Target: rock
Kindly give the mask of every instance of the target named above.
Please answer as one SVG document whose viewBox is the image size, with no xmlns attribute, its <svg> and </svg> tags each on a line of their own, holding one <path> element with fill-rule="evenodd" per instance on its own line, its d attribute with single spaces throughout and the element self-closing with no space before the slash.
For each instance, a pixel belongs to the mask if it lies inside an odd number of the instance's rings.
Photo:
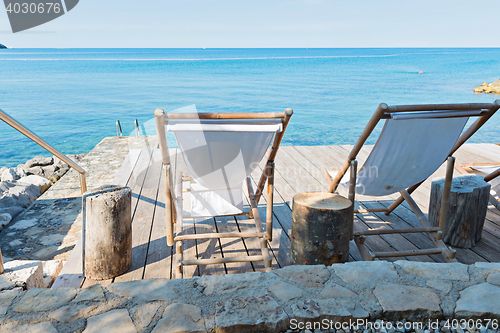
<svg viewBox="0 0 500 333">
<path fill-rule="evenodd" d="M 14 260 L 4 263 L 5 272 L 0 275 L 0 290 L 11 289 L 15 287 L 22 287 L 27 289 L 43 287 L 43 267 L 40 261 Z"/>
<path fill-rule="evenodd" d="M 187 304 L 175 303 L 166 307 L 162 318 L 158 323 L 152 332 L 153 333 L 169 332 L 174 333 L 204 333 L 206 332 L 204 319 L 201 314 L 201 310 L 198 306 Z"/>
<path fill-rule="evenodd" d="M 28 220 L 20 220 L 16 222 L 16 223 L 9 227 L 11 229 L 21 230 L 29 228 L 35 225 L 36 225 L 37 221 L 36 219 L 32 219 Z"/>
<path fill-rule="evenodd" d="M 489 275 L 487 279 L 487 282 L 495 285 L 500 286 L 500 272 L 494 272 L 490 274 Z"/>
<path fill-rule="evenodd" d="M 450 282 L 437 279 L 430 279 L 426 281 L 426 285 L 430 287 L 440 291 L 446 294 L 448 294 L 452 288 L 452 283 Z"/>
<path fill-rule="evenodd" d="M 479 268 L 491 270 L 500 271 L 500 263 L 490 262 L 477 262 L 473 265 L 477 268 Z"/>
<path fill-rule="evenodd" d="M 82 332 L 87 333 L 111 333 L 115 332 L 126 333 L 136 333 L 137 331 L 126 309 L 121 309 L 117 310 L 113 310 L 97 316 L 93 317 L 87 319 L 87 328 Z"/>
<path fill-rule="evenodd" d="M 27 175 L 25 171 L 23 169 L 19 168 L 9 168 L 5 170 L 4 170 L 0 177 L 2 180 L 3 181 L 14 181 L 26 176 Z"/>
<path fill-rule="evenodd" d="M 54 311 L 49 314 L 49 318 L 54 319 L 60 322 L 65 323 L 70 323 L 87 316 L 89 312 L 97 307 L 97 305 L 83 306 L 68 305 L 60 308 Z"/>
<path fill-rule="evenodd" d="M 83 289 L 81 289 L 78 294 L 72 302 L 94 301 L 104 301 L 105 297 L 101 286 L 99 285 L 94 285 Z"/>
<path fill-rule="evenodd" d="M 27 312 L 37 312 L 53 310 L 58 308 L 73 299 L 76 295 L 76 289 L 72 288 L 41 289 L 37 288 L 34 288 L 27 291 L 17 303 L 13 310 L 16 312 L 26 313 Z"/>
<path fill-rule="evenodd" d="M 299 321 L 314 321 L 320 319 L 320 307 L 318 303 L 314 301 L 310 300 L 305 300 L 307 301 L 303 301 L 290 305 L 293 313 L 293 318 Z"/>
<path fill-rule="evenodd" d="M 34 185 L 39 187 L 42 193 L 43 193 L 52 185 L 51 181 L 43 177 L 36 175 L 31 175 L 20 178 L 18 181 L 23 183 L 30 184 Z"/>
<path fill-rule="evenodd" d="M 249 288 L 253 286 L 253 283 L 259 283 L 265 276 L 260 272 L 252 272 L 250 273 L 241 274 L 233 275 L 205 275 L 200 278 L 197 282 L 200 286 L 204 287 L 203 293 L 206 295 L 210 295 L 226 293 L 233 293 L 239 290 Z"/>
<path fill-rule="evenodd" d="M 481 92 L 488 93 L 495 93 L 500 94 L 500 80 L 496 80 L 498 81 L 493 82 L 490 84 L 486 83 L 486 82 L 481 85 L 482 86 L 476 87 L 474 88 L 474 92 L 477 93 L 483 93 Z"/>
<path fill-rule="evenodd" d="M 0 208 L 4 208 L 14 206 L 19 206 L 23 208 L 26 208 L 39 197 L 42 193 L 39 187 L 34 185 L 17 182 L 0 182 Z"/>
<path fill-rule="evenodd" d="M 69 167 L 65 167 L 67 168 L 61 168 L 56 171 L 47 177 L 47 179 L 54 183 L 58 181 L 69 169 Z"/>
<path fill-rule="evenodd" d="M 28 168 L 30 168 L 38 166 L 45 166 L 50 165 L 54 163 L 54 161 L 53 157 L 48 157 L 36 156 L 26 162 L 25 165 Z"/>
<path fill-rule="evenodd" d="M 160 302 L 149 302 L 136 307 L 134 310 L 135 315 L 135 319 L 134 321 L 139 331 L 143 331 L 149 325 L 156 314 L 161 304 Z"/>
<path fill-rule="evenodd" d="M 0 229 L 4 226 L 8 224 L 12 219 L 12 216 L 8 213 L 1 213 L 0 216 Z"/>
<path fill-rule="evenodd" d="M 335 272 L 344 282 L 354 284 L 361 284 L 370 283 L 377 284 L 383 281 L 390 281 L 400 278 L 392 263 L 385 261 L 373 261 L 369 262 L 365 261 L 359 262 L 350 262 L 343 264 L 331 265 Z"/>
<path fill-rule="evenodd" d="M 306 288 L 322 288 L 327 280 L 329 279 L 330 273 L 326 267 L 322 265 L 306 265 L 302 266 L 296 265 L 288 266 L 280 269 L 274 270 L 271 272 L 285 279 L 292 281 L 301 285 Z"/>
<path fill-rule="evenodd" d="M 357 298 L 358 295 L 352 291 L 333 282 L 334 281 L 328 281 L 321 293 L 321 295 L 326 298 Z"/>
<path fill-rule="evenodd" d="M 120 283 L 113 283 L 106 287 L 108 290 L 114 293 L 118 296 L 128 298 L 133 298 L 139 301 L 149 302 L 154 301 L 165 301 L 172 304 L 178 297 L 173 288 L 178 283 L 183 282 L 179 280 L 157 279 L 148 279 L 146 280 L 139 280 Z"/>
<path fill-rule="evenodd" d="M 498 318 L 500 315 L 500 287 L 487 283 L 483 283 L 481 284 L 472 286 L 467 288 L 460 292 L 460 296 L 456 303 L 455 315 L 461 318 L 468 318 L 477 316 L 487 318 Z"/>
<path fill-rule="evenodd" d="M 35 166 L 37 167 L 27 168 L 26 170 L 28 174 L 39 175 L 37 176 L 45 177 L 45 175 L 44 170 L 39 166 Z"/>
<path fill-rule="evenodd" d="M 469 281 L 468 266 L 463 264 L 457 263 L 433 263 L 423 262 L 405 261 L 401 260 L 394 263 L 397 267 L 399 267 L 407 273 L 427 278 L 438 278 L 443 280 L 464 281 Z"/>
<path fill-rule="evenodd" d="M 63 264 L 62 260 L 58 259 L 54 260 L 42 261 L 43 269 L 43 287 L 46 288 L 50 288 L 61 270 L 63 266 Z"/>
<path fill-rule="evenodd" d="M 257 297 L 250 297 L 234 298 L 222 303 L 216 303 L 215 320 L 216 327 L 215 332 L 221 332 L 228 333 L 245 331 L 251 329 L 255 332 L 265 331 L 272 332 L 278 332 L 285 331 L 288 321 L 288 317 L 281 306 L 268 294 Z"/>
<path fill-rule="evenodd" d="M 45 236 L 40 237 L 38 241 L 41 244 L 47 246 L 56 244 L 60 244 L 63 240 L 64 239 L 64 235 L 55 233 L 57 234 L 53 234 Z"/>
<path fill-rule="evenodd" d="M 20 292 L 20 288 L 16 288 L 18 289 L 9 290 L 5 290 L 1 292 L 0 293 L 0 316 L 5 315 L 7 312 L 8 307 L 9 307 L 14 299 L 18 296 Z"/>
<path fill-rule="evenodd" d="M 15 247 L 20 245 L 23 244 L 22 241 L 19 240 L 19 239 L 15 239 L 17 240 L 14 240 L 10 242 L 9 241 L 9 246 L 11 247 Z"/>
<path fill-rule="evenodd" d="M 395 319 L 405 318 L 408 320 L 416 320 L 426 318 L 434 318 L 441 315 L 440 300 L 436 293 L 430 289 L 418 287 L 390 284 L 376 286 L 373 292 L 383 309 L 386 316 Z"/>
<path fill-rule="evenodd" d="M 276 283 L 267 288 L 270 291 L 278 298 L 285 302 L 297 298 L 299 298 L 307 295 L 305 292 L 299 288 L 293 285 L 286 283 L 282 281 L 280 281 Z"/>
<path fill-rule="evenodd" d="M 3 327 L 2 328 L 2 332 L 17 333 L 58 333 L 58 332 L 53 326 L 50 322 L 43 322 L 41 323 L 36 324 L 32 324 L 18 325 L 8 324 Z"/>
</svg>

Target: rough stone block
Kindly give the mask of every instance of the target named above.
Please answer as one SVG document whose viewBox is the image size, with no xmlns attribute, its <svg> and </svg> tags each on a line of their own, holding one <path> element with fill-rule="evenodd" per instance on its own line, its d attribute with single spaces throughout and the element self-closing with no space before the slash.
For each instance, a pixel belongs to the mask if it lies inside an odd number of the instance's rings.
<svg viewBox="0 0 500 333">
<path fill-rule="evenodd" d="M 256 284 L 259 285 L 259 282 L 262 282 L 264 278 L 264 274 L 260 272 L 251 272 L 251 273 L 224 275 L 206 275 L 199 278 L 197 282 L 200 286 L 204 287 L 203 293 L 206 295 L 210 295 L 226 293 L 233 293 L 241 289 L 250 288 Z"/>
<path fill-rule="evenodd" d="M 280 269 L 274 270 L 271 272 L 287 280 L 292 281 L 301 285 L 306 288 L 322 288 L 330 276 L 330 273 L 326 267 L 322 265 L 318 265 L 310 266 L 305 265 L 303 266 L 294 265 L 292 266 L 288 266 Z"/>
<path fill-rule="evenodd" d="M 342 286 L 337 284 L 332 281 L 328 281 L 325 286 L 323 290 L 321 292 L 321 296 L 325 297 L 326 298 L 352 298 L 357 299 L 358 295 L 354 292 Z"/>
<path fill-rule="evenodd" d="M 30 312 L 37 312 L 53 310 L 62 306 L 74 298 L 77 292 L 75 288 L 66 288 L 46 289 L 34 288 L 27 291 L 17 303 L 13 310 L 17 312 L 25 313 Z"/>
<path fill-rule="evenodd" d="M 495 272 L 490 273 L 487 279 L 487 282 L 495 285 L 500 286 L 500 272 L 495 271 Z"/>
<path fill-rule="evenodd" d="M 500 263 L 488 262 L 477 262 L 473 265 L 477 268 L 487 269 L 492 270 L 500 271 Z"/>
<path fill-rule="evenodd" d="M 262 331 L 275 332 L 285 331 L 288 323 L 288 316 L 280 305 L 269 295 L 264 295 L 258 297 L 236 298 L 229 300 L 224 303 L 218 303 L 216 306 L 215 321 L 216 325 L 215 332 L 233 333 L 248 332 L 258 332 Z"/>
<path fill-rule="evenodd" d="M 82 289 L 79 290 L 78 294 L 72 302 L 96 301 L 104 301 L 105 297 L 101 286 L 99 285 L 95 285 Z"/>
<path fill-rule="evenodd" d="M 50 288 L 53 283 L 61 270 L 63 266 L 63 264 L 62 260 L 58 259 L 54 260 L 42 261 L 43 269 L 43 287 L 48 288 Z"/>
<path fill-rule="evenodd" d="M 384 284 L 376 287 L 373 292 L 384 310 L 384 315 L 388 318 L 395 320 L 405 318 L 408 320 L 419 320 L 427 318 L 435 318 L 441 315 L 441 310 L 440 305 L 441 301 L 434 291 L 428 288 L 391 284 Z"/>
<path fill-rule="evenodd" d="M 452 288 L 452 282 L 440 280 L 438 279 L 430 279 L 426 281 L 426 285 L 430 287 L 440 291 L 446 294 L 448 294 Z"/>
<path fill-rule="evenodd" d="M 165 301 L 169 303 L 172 303 L 179 297 L 173 289 L 176 284 L 183 282 L 179 280 L 157 279 L 148 279 L 146 280 L 139 280 L 127 282 L 110 284 L 107 288 L 109 291 L 121 297 L 129 298 L 133 298 L 139 301 L 149 302 L 152 301 Z"/>
<path fill-rule="evenodd" d="M 42 193 L 43 193 L 52 185 L 51 181 L 43 177 L 36 175 L 28 175 L 30 176 L 26 176 L 19 179 L 18 182 L 35 185 L 35 186 L 39 187 Z"/>
<path fill-rule="evenodd" d="M 135 314 L 134 315 L 134 322 L 138 331 L 142 331 L 149 325 L 156 314 L 161 304 L 160 302 L 150 302 L 138 306 L 133 309 L 131 313 Z"/>
<path fill-rule="evenodd" d="M 464 281 L 469 281 L 468 266 L 460 263 L 432 263 L 424 262 L 404 261 L 396 261 L 394 264 L 399 267 L 404 271 L 411 274 L 427 278 L 438 278 L 443 280 Z"/>
<path fill-rule="evenodd" d="M 66 305 L 54 311 L 49 314 L 49 318 L 56 320 L 63 323 L 70 323 L 87 316 L 89 312 L 97 307 L 97 305 L 83 306 L 70 305 Z"/>
<path fill-rule="evenodd" d="M 280 281 L 266 288 L 273 293 L 276 297 L 285 302 L 293 299 L 302 297 L 306 295 L 306 293 L 295 285 L 292 285 L 282 281 Z"/>
<path fill-rule="evenodd" d="M 50 322 L 43 322 L 41 323 L 34 324 L 16 325 L 8 324 L 1 328 L 3 333 L 3 331 L 11 333 L 58 333 L 58 332 Z"/>
<path fill-rule="evenodd" d="M 187 304 L 175 303 L 166 307 L 162 318 L 158 323 L 152 332 L 153 333 L 169 332 L 174 333 L 202 333 L 206 332 L 204 318 L 202 317 L 201 310 L 198 306 Z"/>
<path fill-rule="evenodd" d="M 136 333 L 137 331 L 131 319 L 130 319 L 128 311 L 125 309 L 120 309 L 118 310 L 113 310 L 97 316 L 89 318 L 87 321 L 87 328 L 82 332 L 87 333 L 110 333 L 114 332 L 127 333 Z"/>
<path fill-rule="evenodd" d="M 350 262 L 343 264 L 338 264 L 332 265 L 332 269 L 334 270 L 336 275 L 340 277 L 344 282 L 354 284 L 378 284 L 381 282 L 387 282 L 400 278 L 392 263 L 385 261 L 372 261 L 370 262 L 362 261 L 360 262 Z"/>
<path fill-rule="evenodd" d="M 456 303 L 455 314 L 457 317 L 464 318 L 479 317 L 493 319 L 500 319 L 500 287 L 487 283 L 483 283 L 469 287 L 460 292 L 460 296 Z"/>
<path fill-rule="evenodd" d="M 12 260 L 4 264 L 5 273 L 0 275 L 0 290 L 11 289 L 15 287 L 22 287 L 27 289 L 43 287 L 43 267 L 41 261 Z"/>
<path fill-rule="evenodd" d="M 0 293 L 0 316 L 6 314 L 8 308 L 11 304 L 14 299 L 18 296 L 20 292 L 20 288 L 15 288 L 17 289 L 9 290 L 5 290 L 1 292 Z"/>
</svg>

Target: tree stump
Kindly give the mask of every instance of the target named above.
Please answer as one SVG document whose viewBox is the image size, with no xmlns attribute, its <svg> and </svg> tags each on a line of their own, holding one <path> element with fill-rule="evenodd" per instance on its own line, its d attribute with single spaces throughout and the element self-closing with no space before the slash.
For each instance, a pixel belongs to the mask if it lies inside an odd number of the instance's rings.
<svg viewBox="0 0 500 333">
<path fill-rule="evenodd" d="M 450 196 L 450 203 L 447 214 L 446 230 L 443 230 L 443 241 L 451 246 L 463 248 L 471 248 L 480 240 L 486 215 L 491 185 L 484 181 L 483 177 L 474 175 L 464 175 L 453 179 Z M 432 226 L 439 226 L 439 219 L 444 182 L 444 178 L 432 181 L 429 208 L 429 221 Z"/>
<path fill-rule="evenodd" d="M 342 263 L 348 261 L 349 253 L 350 224 L 352 223 L 354 206 L 351 201 L 339 195 L 328 193 L 303 193 L 297 195 L 293 198 L 292 221 L 291 260 L 291 264 L 306 265 L 313 265 L 318 264 L 331 265 L 334 263 Z"/>
<path fill-rule="evenodd" d="M 83 201 L 84 217 L 83 222 L 84 275 L 95 280 L 101 280 L 113 278 L 127 272 L 131 265 L 132 261 L 132 239 L 131 216 L 131 189 L 127 187 L 108 185 L 99 188 L 94 191 L 83 194 Z"/>
</svg>

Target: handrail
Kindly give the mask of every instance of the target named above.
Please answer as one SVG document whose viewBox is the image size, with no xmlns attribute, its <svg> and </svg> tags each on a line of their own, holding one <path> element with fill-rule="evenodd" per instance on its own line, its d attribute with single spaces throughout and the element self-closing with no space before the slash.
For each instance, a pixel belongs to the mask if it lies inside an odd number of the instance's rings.
<svg viewBox="0 0 500 333">
<path fill-rule="evenodd" d="M 121 125 L 119 120 L 117 120 L 116 123 L 117 133 L 117 137 L 121 137 L 123 134 L 122 135 L 122 130 Z"/>
<path fill-rule="evenodd" d="M 0 109 L 0 119 L 24 135 L 66 163 L 75 170 L 80 173 L 80 179 L 81 191 L 83 195 L 87 190 L 86 181 L 86 177 L 88 174 L 85 170 L 73 161 L 47 143 L 35 134 L 29 130 L 21 124 L 12 118 Z"/>
<path fill-rule="evenodd" d="M 135 128 L 136 136 L 137 138 L 140 134 L 140 129 L 139 124 L 137 119 L 135 119 L 134 124 L 135 124 Z"/>
</svg>

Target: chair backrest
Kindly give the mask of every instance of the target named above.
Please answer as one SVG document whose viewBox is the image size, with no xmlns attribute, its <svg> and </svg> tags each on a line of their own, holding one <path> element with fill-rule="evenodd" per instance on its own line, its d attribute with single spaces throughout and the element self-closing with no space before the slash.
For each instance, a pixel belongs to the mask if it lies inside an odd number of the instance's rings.
<svg viewBox="0 0 500 333">
<path fill-rule="evenodd" d="M 174 132 L 178 144 L 191 177 L 200 185 L 211 190 L 241 188 L 243 182 L 250 173 L 258 166 L 270 144 L 274 134 L 283 131 L 282 119 L 219 119 L 215 120 L 209 119 L 175 119 L 168 121 L 167 130 Z"/>
<path fill-rule="evenodd" d="M 365 163 L 358 173 L 357 182 L 357 193 L 366 195 L 377 196 L 387 195 L 398 192 L 424 180 L 434 173 L 439 168 L 449 155 L 469 118 L 468 116 L 452 118 L 429 118 L 424 114 L 418 114 L 409 115 L 399 114 L 391 119 L 387 119 L 376 143 Z"/>
</svg>

